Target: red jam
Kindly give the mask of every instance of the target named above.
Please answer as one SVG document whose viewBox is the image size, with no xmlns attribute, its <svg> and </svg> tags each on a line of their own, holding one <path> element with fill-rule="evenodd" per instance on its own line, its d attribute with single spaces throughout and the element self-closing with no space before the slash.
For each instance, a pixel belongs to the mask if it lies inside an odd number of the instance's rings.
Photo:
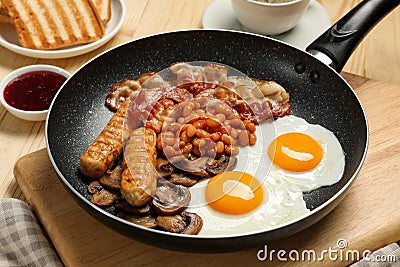
<svg viewBox="0 0 400 267">
<path fill-rule="evenodd" d="M 50 106 L 51 102 L 62 84 L 66 81 L 66 77 L 60 74 L 49 71 L 34 71 L 19 76 L 10 81 L 5 88 L 4 93 L 4 99 L 9 105 L 15 108 L 28 111 L 36 111 L 47 110 Z"/>
</svg>

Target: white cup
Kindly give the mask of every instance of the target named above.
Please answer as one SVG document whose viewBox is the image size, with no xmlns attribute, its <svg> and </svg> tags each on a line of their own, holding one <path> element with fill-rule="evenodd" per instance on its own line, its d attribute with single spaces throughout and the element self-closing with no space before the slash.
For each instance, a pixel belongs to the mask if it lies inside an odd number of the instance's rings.
<svg viewBox="0 0 400 267">
<path fill-rule="evenodd" d="M 255 0 L 231 0 L 232 6 L 236 17 L 241 24 L 249 30 L 255 33 L 272 36 L 281 34 L 294 28 L 304 13 L 310 2 L 310 0 L 294 0 L 289 2 L 279 3 L 267 3 Z"/>
</svg>

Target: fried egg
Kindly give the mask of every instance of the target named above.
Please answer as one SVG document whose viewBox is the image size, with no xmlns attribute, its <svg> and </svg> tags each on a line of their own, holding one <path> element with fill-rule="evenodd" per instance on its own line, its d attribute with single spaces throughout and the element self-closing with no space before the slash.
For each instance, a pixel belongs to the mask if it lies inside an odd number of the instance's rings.
<svg viewBox="0 0 400 267">
<path fill-rule="evenodd" d="M 268 152 L 269 158 L 273 163 L 271 167 L 270 175 L 277 176 L 287 180 L 298 187 L 303 192 L 309 192 L 323 186 L 328 186 L 337 183 L 341 178 L 344 172 L 345 162 L 345 158 L 343 150 L 336 136 L 329 130 L 319 125 L 311 124 L 301 118 L 291 115 L 279 119 L 275 121 L 275 125 L 276 137 L 273 142 L 268 145 Z"/>
<path fill-rule="evenodd" d="M 232 235 L 269 230 L 304 216 L 310 212 L 303 198 L 303 192 L 308 192 L 323 186 L 331 185 L 339 181 L 344 171 L 344 154 L 339 142 L 333 133 L 322 126 L 309 124 L 304 119 L 291 115 L 280 118 L 273 123 L 264 123 L 258 126 L 256 131 L 257 143 L 252 146 L 241 147 L 237 159 L 237 164 L 233 171 L 222 174 L 208 180 L 203 180 L 190 188 L 192 200 L 187 210 L 196 213 L 203 218 L 203 226 L 199 235 L 204 236 Z"/>
<path fill-rule="evenodd" d="M 303 199 L 302 193 L 298 188 L 287 181 L 279 178 L 275 179 L 267 178 L 258 188 L 259 192 L 263 192 L 261 200 L 259 197 L 247 198 L 249 192 L 243 192 L 239 195 L 235 192 L 237 188 L 233 189 L 227 194 L 228 198 L 225 203 L 218 203 L 222 206 L 219 209 L 211 206 L 207 200 L 206 193 L 208 181 L 204 180 L 196 184 L 190 189 L 192 196 L 192 201 L 190 205 L 186 210 L 197 213 L 203 220 L 203 227 L 199 234 L 201 236 L 214 236 L 232 235 L 250 233 L 270 229 L 302 216 L 309 212 Z M 236 205 L 248 202 L 246 206 L 254 207 L 254 203 L 250 203 L 252 199 L 261 203 L 255 204 L 256 208 L 248 212 L 241 214 L 231 214 L 243 208 Z M 239 171 L 238 173 L 244 174 Z M 250 174 L 246 173 L 245 176 Z M 239 213 L 243 212 L 242 209 Z"/>
</svg>

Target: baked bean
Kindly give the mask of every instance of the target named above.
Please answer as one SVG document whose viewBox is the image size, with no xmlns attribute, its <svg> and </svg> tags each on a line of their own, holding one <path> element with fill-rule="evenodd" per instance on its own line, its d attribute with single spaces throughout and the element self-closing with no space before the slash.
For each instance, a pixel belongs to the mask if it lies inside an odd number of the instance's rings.
<svg viewBox="0 0 400 267">
<path fill-rule="evenodd" d="M 229 155 L 237 155 L 239 152 L 239 148 L 235 146 L 229 145 L 225 148 L 225 152 Z"/>
<path fill-rule="evenodd" d="M 231 120 L 230 121 L 230 125 L 235 128 L 238 129 L 242 129 L 244 128 L 244 124 L 242 120 L 239 118 L 235 118 Z"/>
<path fill-rule="evenodd" d="M 183 124 L 185 123 L 185 118 L 181 117 L 177 120 L 178 123 Z"/>
<path fill-rule="evenodd" d="M 234 129 L 232 129 L 230 133 L 230 135 L 233 139 L 237 139 L 238 135 L 238 131 Z"/>
<path fill-rule="evenodd" d="M 210 136 L 210 134 L 205 130 L 201 129 L 197 129 L 196 133 L 196 137 L 201 138 L 209 138 Z"/>
<path fill-rule="evenodd" d="M 215 146 L 216 151 L 218 154 L 222 154 L 223 153 L 225 149 L 225 145 L 222 141 L 218 141 Z"/>
<path fill-rule="evenodd" d="M 186 131 L 187 129 L 190 125 L 191 124 L 184 124 L 181 129 L 181 131 Z"/>
<path fill-rule="evenodd" d="M 252 133 L 254 133 L 256 129 L 256 128 L 255 124 L 249 121 L 247 121 L 245 125 L 246 129 L 247 130 Z"/>
<path fill-rule="evenodd" d="M 221 136 L 218 132 L 213 132 L 215 133 L 210 134 L 210 139 L 214 141 L 215 142 L 219 141 Z"/>
<path fill-rule="evenodd" d="M 219 122 L 213 119 L 209 118 L 207 119 L 206 120 L 206 125 L 209 127 L 217 127 L 221 124 Z"/>
<path fill-rule="evenodd" d="M 197 146 L 201 149 L 207 146 L 207 142 L 206 139 L 201 138 L 200 140 L 199 138 L 199 146 Z"/>
<path fill-rule="evenodd" d="M 201 106 L 199 102 L 198 101 L 194 101 L 192 102 L 193 104 L 193 109 L 196 110 L 200 108 Z"/>
<path fill-rule="evenodd" d="M 256 135 L 254 133 L 250 133 L 249 138 L 249 143 L 250 145 L 254 145 L 256 143 L 257 139 Z"/>
<path fill-rule="evenodd" d="M 232 126 L 228 124 L 224 125 L 225 132 L 223 132 L 222 130 L 220 131 L 226 134 L 229 134 L 232 130 Z"/>
<path fill-rule="evenodd" d="M 175 134 L 173 132 L 167 131 L 163 131 L 165 132 L 161 133 L 161 137 L 164 139 L 165 138 L 175 138 Z"/>
<path fill-rule="evenodd" d="M 198 109 L 194 111 L 197 115 L 201 117 L 205 117 L 205 113 L 206 114 L 204 110 L 202 109 Z"/>
<path fill-rule="evenodd" d="M 242 131 L 240 131 L 238 135 L 238 142 L 240 146 L 245 146 L 249 144 L 249 137 L 246 131 L 244 130 Z"/>
<path fill-rule="evenodd" d="M 193 110 L 193 104 L 191 104 L 190 102 L 186 104 L 183 108 L 182 113 L 183 117 L 187 117 L 187 116 L 191 115 L 191 114 Z"/>
<path fill-rule="evenodd" d="M 175 138 L 171 138 L 167 137 L 169 138 L 162 138 L 162 144 L 168 146 L 173 146 L 175 143 Z"/>
<path fill-rule="evenodd" d="M 196 129 L 193 125 L 188 125 L 186 132 L 186 135 L 191 138 L 192 137 L 195 135 L 197 130 Z"/>
<path fill-rule="evenodd" d="M 180 140 L 184 141 L 185 143 L 189 143 L 191 140 L 191 138 L 187 136 L 187 131 L 183 131 L 180 136 Z"/>
<path fill-rule="evenodd" d="M 229 107 L 221 103 L 217 103 L 215 106 L 215 110 L 217 113 L 221 113 L 225 115 L 228 115 L 233 112 L 229 109 Z"/>
<path fill-rule="evenodd" d="M 227 134 L 222 134 L 221 139 L 222 142 L 227 145 L 231 145 L 234 144 L 234 141 L 232 137 Z"/>
<path fill-rule="evenodd" d="M 224 122 L 226 120 L 226 116 L 224 114 L 220 113 L 219 113 L 215 115 L 215 118 L 220 122 Z"/>
<path fill-rule="evenodd" d="M 194 138 L 192 141 L 193 146 L 198 147 L 199 147 L 199 144 L 201 139 L 197 138 Z"/>
<path fill-rule="evenodd" d="M 186 142 L 181 140 L 180 142 L 179 140 L 179 148 L 182 149 L 186 144 Z"/>
<path fill-rule="evenodd" d="M 201 154 L 200 150 L 198 146 L 194 146 L 191 152 L 197 156 L 201 156 Z"/>
<path fill-rule="evenodd" d="M 175 149 L 171 146 L 166 146 L 163 150 L 165 156 L 168 157 L 174 156 L 176 152 Z"/>
<path fill-rule="evenodd" d="M 174 133 L 175 133 L 179 132 L 182 125 L 180 123 L 176 122 L 173 122 L 169 124 L 168 130 Z"/>
<path fill-rule="evenodd" d="M 192 151 L 193 147 L 194 146 L 190 143 L 187 143 L 182 149 L 182 153 L 184 154 L 188 154 Z"/>
<path fill-rule="evenodd" d="M 193 126 L 197 129 L 203 129 L 205 127 L 206 123 L 204 119 L 200 119 L 196 121 L 193 123 Z"/>
</svg>

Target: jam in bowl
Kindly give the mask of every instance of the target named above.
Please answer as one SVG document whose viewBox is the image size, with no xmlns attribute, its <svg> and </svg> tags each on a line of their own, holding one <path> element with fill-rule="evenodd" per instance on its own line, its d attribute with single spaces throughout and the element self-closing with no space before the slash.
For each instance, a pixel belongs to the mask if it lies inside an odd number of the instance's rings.
<svg viewBox="0 0 400 267">
<path fill-rule="evenodd" d="M 47 115 L 48 110 L 53 99 L 61 87 L 68 78 L 70 76 L 68 72 L 63 69 L 56 66 L 48 65 L 32 65 L 17 69 L 6 76 L 1 83 L 0 90 L 0 99 L 3 106 L 11 113 L 15 116 L 25 120 L 38 121 L 45 120 Z"/>
</svg>

